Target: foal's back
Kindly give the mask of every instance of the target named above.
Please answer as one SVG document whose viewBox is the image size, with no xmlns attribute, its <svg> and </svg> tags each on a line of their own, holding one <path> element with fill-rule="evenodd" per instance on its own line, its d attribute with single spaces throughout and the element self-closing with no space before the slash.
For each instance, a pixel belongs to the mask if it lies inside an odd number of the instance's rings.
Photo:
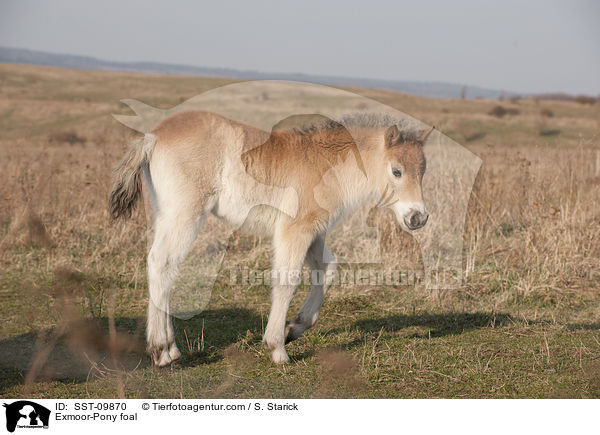
<svg viewBox="0 0 600 435">
<path fill-rule="evenodd" d="M 190 209 L 190 215 L 211 211 L 238 227 L 250 223 L 249 231 L 267 235 L 272 232 L 258 222 L 246 222 L 247 218 L 259 210 L 259 206 L 265 205 L 271 208 L 252 218 L 271 227 L 282 211 L 287 211 L 287 216 L 310 225 L 326 226 L 330 219 L 331 210 L 338 208 L 339 196 L 334 192 L 327 192 L 327 210 L 315 201 L 315 191 L 325 173 L 352 153 L 360 160 L 360 156 L 351 135 L 342 125 L 320 116 L 312 116 L 307 126 L 305 116 L 292 116 L 277 124 L 270 133 L 209 112 L 191 111 L 174 115 L 164 121 L 152 132 L 157 139 L 150 166 L 150 171 L 159 199 L 159 209 Z"/>
</svg>

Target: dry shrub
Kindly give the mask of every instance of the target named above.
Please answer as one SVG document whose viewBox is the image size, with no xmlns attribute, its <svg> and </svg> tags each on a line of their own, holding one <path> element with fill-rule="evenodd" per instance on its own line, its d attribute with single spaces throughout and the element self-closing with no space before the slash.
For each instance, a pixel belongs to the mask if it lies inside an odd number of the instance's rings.
<svg viewBox="0 0 600 435">
<path fill-rule="evenodd" d="M 66 131 L 60 131 L 48 134 L 48 141 L 51 143 L 55 143 L 59 144 L 66 143 L 72 145 L 77 145 L 75 144 L 81 145 L 87 142 L 87 138 L 80 136 L 73 130 Z"/>
<path fill-rule="evenodd" d="M 488 113 L 489 115 L 494 116 L 500 118 L 504 117 L 506 115 L 517 115 L 520 113 L 518 109 L 512 108 L 506 108 L 502 106 L 498 105 L 495 105 Z"/>
<path fill-rule="evenodd" d="M 541 116 L 536 123 L 537 132 L 539 136 L 556 136 L 561 133 L 560 129 L 557 129 L 548 125 L 548 120 L 547 122 L 548 117 Z"/>
<path fill-rule="evenodd" d="M 540 114 L 541 116 L 550 118 L 554 116 L 554 112 L 551 110 L 547 108 L 544 108 L 540 110 Z"/>
<path fill-rule="evenodd" d="M 31 207 L 27 206 L 23 211 L 15 216 L 10 226 L 7 234 L 0 243 L 0 246 L 15 243 L 31 246 L 35 246 L 47 248 L 52 246 L 52 240 L 47 231 L 47 229 L 41 218 L 37 213 L 33 211 Z"/>
<path fill-rule="evenodd" d="M 597 100 L 596 98 L 589 96 L 582 95 L 575 97 L 574 101 L 580 104 L 588 105 L 592 105 L 596 104 Z"/>
<path fill-rule="evenodd" d="M 26 225 L 28 232 L 28 239 L 29 243 L 35 244 L 46 247 L 50 246 L 52 242 L 47 232 L 44 224 L 39 216 L 32 212 L 27 214 L 26 221 Z"/>
<path fill-rule="evenodd" d="M 476 131 L 474 132 L 465 134 L 464 138 L 465 142 L 471 142 L 476 141 L 485 137 L 487 133 L 482 131 Z"/>
<path fill-rule="evenodd" d="M 538 132 L 540 136 L 555 136 L 560 135 L 561 132 L 560 129 L 542 129 Z"/>
<path fill-rule="evenodd" d="M 540 115 L 536 118 L 535 123 L 535 128 L 539 136 L 545 136 L 547 137 L 560 135 L 561 131 L 550 124 L 550 119 L 553 115 L 552 111 L 545 112 L 543 111 L 548 109 L 543 109 L 540 113 Z"/>
<path fill-rule="evenodd" d="M 10 192 L 10 196 L 5 197 L 7 208 L 0 210 L 0 221 L 9 224 L 5 236 L 0 242 L 0 246 L 5 247 L 15 244 L 45 247 L 50 247 L 53 243 L 47 226 L 48 220 L 45 207 L 40 199 L 46 194 L 51 176 L 51 168 L 52 162 L 44 151 L 39 152 L 34 158 L 13 160 L 10 151 L 6 155 L 3 166 L 0 170 L 3 176 L 2 190 Z"/>
</svg>

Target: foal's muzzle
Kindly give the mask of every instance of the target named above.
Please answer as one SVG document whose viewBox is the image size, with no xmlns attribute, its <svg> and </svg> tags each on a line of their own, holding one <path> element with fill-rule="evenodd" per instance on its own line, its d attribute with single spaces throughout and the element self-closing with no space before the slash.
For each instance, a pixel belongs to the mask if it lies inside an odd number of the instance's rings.
<svg viewBox="0 0 600 435">
<path fill-rule="evenodd" d="M 412 210 L 408 215 L 404 217 L 404 222 L 408 229 L 412 231 L 423 227 L 427 222 L 429 215 L 427 212 L 423 213 L 416 210 Z"/>
</svg>

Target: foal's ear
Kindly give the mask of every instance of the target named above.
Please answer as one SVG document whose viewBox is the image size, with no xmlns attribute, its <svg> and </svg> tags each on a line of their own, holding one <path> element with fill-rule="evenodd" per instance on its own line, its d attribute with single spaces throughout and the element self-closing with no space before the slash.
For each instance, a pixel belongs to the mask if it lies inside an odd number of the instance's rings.
<svg viewBox="0 0 600 435">
<path fill-rule="evenodd" d="M 419 135 L 419 142 L 424 143 L 428 136 L 435 130 L 435 126 L 432 126 L 431 128 L 427 130 L 423 130 Z"/>
<path fill-rule="evenodd" d="M 400 131 L 398 127 L 399 126 L 393 125 L 386 130 L 384 137 L 385 137 L 385 144 L 388 148 L 389 147 L 397 143 L 400 137 Z"/>
</svg>

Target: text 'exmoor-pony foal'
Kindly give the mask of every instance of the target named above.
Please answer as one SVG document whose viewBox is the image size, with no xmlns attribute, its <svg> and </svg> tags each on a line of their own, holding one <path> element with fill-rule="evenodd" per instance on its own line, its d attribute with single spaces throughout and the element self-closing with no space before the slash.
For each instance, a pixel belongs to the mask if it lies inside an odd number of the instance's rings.
<svg viewBox="0 0 600 435">
<path fill-rule="evenodd" d="M 317 115 L 305 115 L 284 120 L 268 132 L 208 112 L 190 111 L 173 115 L 132 145 L 115 172 L 116 180 L 110 199 L 112 218 L 129 217 L 142 189 L 142 174 L 146 181 L 154 211 L 154 240 L 148 255 L 149 301 L 147 328 L 148 350 L 158 366 L 165 366 L 180 357 L 169 312 L 170 290 L 178 272 L 178 266 L 190 249 L 205 217 L 211 212 L 235 227 L 273 240 L 273 273 L 272 304 L 263 340 L 275 364 L 289 361 L 284 345 L 315 324 L 328 287 L 335 278 L 336 264 L 324 241 L 324 236 L 348 213 L 366 201 L 379 200 L 379 206 L 390 208 L 403 229 L 414 230 L 424 226 L 428 218 L 421 187 L 425 166 L 423 143 L 431 131 L 411 131 L 384 117 L 360 115 L 346 117 L 339 123 Z M 321 282 L 313 282 L 308 296 L 295 319 L 286 327 L 287 311 L 296 290 L 298 278 L 305 259 L 311 269 L 325 277 Z M 304 127 L 297 127 L 297 120 L 304 121 Z"/>
</svg>

